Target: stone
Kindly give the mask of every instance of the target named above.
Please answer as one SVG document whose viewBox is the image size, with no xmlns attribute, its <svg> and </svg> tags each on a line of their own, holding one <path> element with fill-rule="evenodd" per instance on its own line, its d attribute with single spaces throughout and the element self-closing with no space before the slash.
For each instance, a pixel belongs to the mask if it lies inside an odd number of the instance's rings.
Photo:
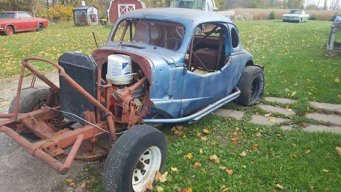
<svg viewBox="0 0 341 192">
<path fill-rule="evenodd" d="M 214 111 L 214 115 L 216 115 L 222 117 L 229 117 L 234 118 L 238 120 L 241 120 L 243 118 L 244 114 L 244 112 L 232 110 L 226 109 L 221 109 L 217 110 L 215 113 Z"/>
<path fill-rule="evenodd" d="M 293 100 L 286 98 L 270 97 L 265 97 L 265 101 L 278 103 L 283 104 L 292 104 L 296 101 L 294 100 Z"/>
<path fill-rule="evenodd" d="M 330 114 L 313 113 L 311 113 L 306 115 L 307 118 L 319 121 L 327 122 L 337 125 L 341 125 L 341 116 Z"/>
<path fill-rule="evenodd" d="M 280 114 L 288 116 L 295 115 L 295 111 L 294 113 L 291 109 L 288 109 L 280 107 L 269 105 L 261 104 L 259 105 L 258 106 L 258 107 L 266 111 L 273 113 L 280 113 Z"/>
<path fill-rule="evenodd" d="M 293 129 L 293 126 L 291 125 L 284 125 L 279 128 L 285 131 L 289 131 Z"/>
<path fill-rule="evenodd" d="M 259 115 L 252 115 L 251 122 L 251 123 L 263 125 L 273 125 L 281 123 L 287 122 L 290 120 L 281 118 L 273 117 L 266 117 Z"/>
<path fill-rule="evenodd" d="M 331 132 L 341 134 L 341 127 L 339 126 L 331 126 L 317 125 L 313 125 L 312 124 L 308 125 L 306 128 L 302 129 L 309 132 Z"/>
<path fill-rule="evenodd" d="M 341 104 L 335 104 L 327 103 L 323 103 L 315 102 L 311 101 L 310 104 L 311 105 L 316 108 L 322 109 L 328 111 L 334 112 L 338 112 L 341 113 Z"/>
</svg>

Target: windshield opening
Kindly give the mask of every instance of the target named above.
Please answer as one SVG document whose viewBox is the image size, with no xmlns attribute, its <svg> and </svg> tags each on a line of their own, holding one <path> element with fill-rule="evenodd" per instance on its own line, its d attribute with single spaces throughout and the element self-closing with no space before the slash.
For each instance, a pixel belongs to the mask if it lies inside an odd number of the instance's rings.
<svg viewBox="0 0 341 192">
<path fill-rule="evenodd" d="M 146 44 L 155 46 L 165 48 L 172 50 L 178 50 L 182 43 L 185 31 L 184 26 L 178 23 L 161 21 L 150 20 L 132 19 L 127 19 L 121 21 L 116 29 L 115 34 L 112 40 L 114 41 L 121 42 L 135 43 Z"/>
<path fill-rule="evenodd" d="M 15 18 L 15 13 L 0 13 L 0 18 L 5 19 Z"/>
<path fill-rule="evenodd" d="M 301 14 L 302 11 L 300 10 L 291 10 L 290 9 L 289 14 Z"/>
</svg>

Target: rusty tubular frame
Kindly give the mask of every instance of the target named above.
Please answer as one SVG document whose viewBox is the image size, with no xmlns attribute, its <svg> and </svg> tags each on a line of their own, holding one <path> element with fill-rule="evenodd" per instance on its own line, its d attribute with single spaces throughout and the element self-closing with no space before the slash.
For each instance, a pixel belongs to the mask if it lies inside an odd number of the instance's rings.
<svg viewBox="0 0 341 192">
<path fill-rule="evenodd" d="M 29 57 L 22 60 L 22 65 L 18 86 L 16 103 L 15 110 L 15 119 L 17 119 L 19 106 L 20 92 L 21 91 L 25 68 L 26 68 L 30 71 L 40 79 L 52 88 L 55 92 L 59 90 L 59 88 L 47 78 L 32 67 L 29 63 L 29 61 L 39 61 L 47 63 L 51 65 L 59 70 L 59 76 L 64 78 L 69 84 L 71 86 L 78 92 L 86 98 L 89 102 L 95 106 L 96 106 L 96 110 L 100 110 L 104 112 L 108 123 L 108 127 L 111 134 L 112 140 L 116 140 L 117 137 L 113 118 L 114 118 L 113 114 L 106 107 L 102 105 L 98 99 L 99 98 L 96 99 L 84 89 L 65 72 L 64 68 L 57 64 L 49 60 L 37 57 Z M 99 120 L 99 113 L 97 113 L 97 117 L 96 120 Z M 96 85 L 99 86 L 101 85 Z"/>
<path fill-rule="evenodd" d="M 64 163 L 62 163 L 43 151 L 41 148 L 35 148 L 34 145 L 27 140 L 12 129 L 8 127 L 4 126 L 0 127 L 0 131 L 5 133 L 24 148 L 33 156 L 41 160 L 46 163 L 61 174 L 66 174 L 69 170 L 72 164 L 78 150 L 84 138 L 84 135 L 80 134 L 79 134 L 75 140 L 74 144 L 69 153 Z"/>
</svg>

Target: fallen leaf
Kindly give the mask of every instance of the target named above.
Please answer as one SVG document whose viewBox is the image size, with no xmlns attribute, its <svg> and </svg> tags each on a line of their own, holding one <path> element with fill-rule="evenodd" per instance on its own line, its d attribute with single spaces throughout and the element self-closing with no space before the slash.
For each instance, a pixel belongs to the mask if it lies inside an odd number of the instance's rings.
<svg viewBox="0 0 341 192">
<path fill-rule="evenodd" d="M 157 186 L 156 189 L 157 192 L 163 192 L 164 191 L 163 187 L 159 186 Z"/>
<path fill-rule="evenodd" d="M 289 96 L 292 97 L 296 95 L 296 91 L 292 92 L 293 93 Z"/>
<path fill-rule="evenodd" d="M 234 172 L 233 171 L 233 170 L 227 168 L 225 171 L 226 171 L 229 176 L 232 176 Z"/>
<path fill-rule="evenodd" d="M 171 172 L 178 172 L 178 168 L 176 167 L 171 167 Z"/>
<path fill-rule="evenodd" d="M 305 153 L 307 154 L 311 152 L 311 150 L 306 150 Z"/>
<path fill-rule="evenodd" d="M 167 181 L 168 172 L 166 172 L 163 174 L 162 174 L 159 172 L 158 171 L 155 175 L 154 181 L 155 179 L 155 181 L 163 183 Z"/>
<path fill-rule="evenodd" d="M 219 166 L 219 169 L 224 171 L 228 168 L 224 166 Z"/>
<path fill-rule="evenodd" d="M 255 135 L 258 137 L 261 137 L 263 135 L 259 132 L 258 131 Z"/>
<path fill-rule="evenodd" d="M 84 188 L 82 189 L 86 188 L 86 182 L 83 182 L 80 187 L 80 188 Z"/>
<path fill-rule="evenodd" d="M 201 163 L 199 162 L 195 162 L 193 165 L 194 168 L 198 168 L 201 167 Z"/>
<path fill-rule="evenodd" d="M 259 149 L 259 144 L 253 144 L 252 147 L 253 150 L 256 151 Z"/>
<path fill-rule="evenodd" d="M 205 134 L 209 134 L 211 132 L 207 129 L 203 129 L 203 133 Z"/>
<path fill-rule="evenodd" d="M 322 169 L 322 172 L 324 172 L 328 173 L 330 171 L 326 169 Z"/>
<path fill-rule="evenodd" d="M 335 147 L 336 152 L 340 155 L 341 155 L 341 147 L 337 147 L 339 146 Z"/>
<path fill-rule="evenodd" d="M 183 135 L 184 132 L 182 131 L 184 131 L 184 127 L 183 126 L 179 126 L 179 125 L 174 127 L 170 130 L 176 135 L 179 136 Z"/>
<path fill-rule="evenodd" d="M 226 185 L 222 185 L 220 188 L 222 192 L 225 192 L 229 190 L 229 189 Z"/>
<path fill-rule="evenodd" d="M 334 81 L 336 82 L 334 83 L 340 83 L 340 78 L 338 77 L 336 77 Z"/>
<path fill-rule="evenodd" d="M 220 160 L 217 155 L 213 154 L 215 155 L 211 155 L 210 158 L 210 160 L 217 164 L 221 163 L 220 162 Z"/>
<path fill-rule="evenodd" d="M 267 117 L 270 117 L 271 115 L 271 113 L 266 114 L 263 116 Z"/>
<path fill-rule="evenodd" d="M 183 188 L 179 191 L 182 192 L 192 192 L 192 188 Z"/>
<path fill-rule="evenodd" d="M 276 184 L 276 186 L 275 187 L 280 190 L 283 190 L 285 188 L 280 184 Z"/>
<path fill-rule="evenodd" d="M 153 183 L 152 182 L 148 182 L 145 186 L 146 189 L 150 191 L 154 190 L 153 189 Z"/>
<path fill-rule="evenodd" d="M 203 150 L 201 149 L 199 150 L 200 154 L 203 154 Z"/>
<path fill-rule="evenodd" d="M 192 153 L 189 153 L 183 156 L 188 159 L 192 159 L 193 157 Z"/>
<path fill-rule="evenodd" d="M 205 142 L 209 139 L 208 138 L 204 136 L 204 137 L 199 138 L 202 139 L 200 140 Z"/>
<path fill-rule="evenodd" d="M 74 188 L 76 187 L 75 181 L 71 178 L 68 178 L 65 180 L 68 186 Z"/>
<path fill-rule="evenodd" d="M 247 156 L 247 155 L 246 151 L 242 151 L 244 152 L 240 153 L 240 156 L 243 157 Z"/>
</svg>

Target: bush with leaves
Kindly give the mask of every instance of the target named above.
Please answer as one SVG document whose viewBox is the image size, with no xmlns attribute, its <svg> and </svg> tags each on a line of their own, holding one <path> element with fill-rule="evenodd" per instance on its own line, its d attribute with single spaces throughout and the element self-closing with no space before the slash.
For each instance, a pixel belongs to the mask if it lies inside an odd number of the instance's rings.
<svg viewBox="0 0 341 192">
<path fill-rule="evenodd" d="M 62 20 L 65 21 L 70 21 L 72 19 L 73 15 L 73 7 L 71 6 L 60 5 L 56 5 L 52 7 L 51 7 L 48 12 L 48 18 L 53 21 L 58 22 Z"/>
<path fill-rule="evenodd" d="M 272 20 L 276 19 L 276 16 L 274 11 L 271 11 L 271 12 L 268 17 L 269 20 Z"/>
</svg>

